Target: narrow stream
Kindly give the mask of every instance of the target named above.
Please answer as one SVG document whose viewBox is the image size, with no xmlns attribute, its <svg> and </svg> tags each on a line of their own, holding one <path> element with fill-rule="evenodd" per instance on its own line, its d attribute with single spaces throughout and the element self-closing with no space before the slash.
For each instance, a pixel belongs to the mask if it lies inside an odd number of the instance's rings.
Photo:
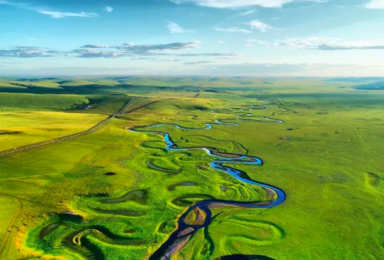
<svg viewBox="0 0 384 260">
<path fill-rule="evenodd" d="M 256 165 L 260 166 L 264 163 L 259 157 L 243 155 L 241 156 L 230 154 L 218 154 L 206 147 L 178 148 L 170 136 L 168 132 L 157 131 L 152 129 L 164 126 L 173 126 L 176 128 L 184 130 L 200 130 L 193 128 L 186 128 L 176 124 L 160 124 L 134 128 L 130 131 L 149 134 L 155 134 L 163 136 L 164 141 L 166 144 L 165 150 L 170 151 L 202 150 L 215 160 L 209 163 L 211 168 L 217 170 L 227 173 L 241 182 L 262 187 L 274 193 L 273 199 L 269 201 L 257 202 L 243 202 L 220 200 L 206 200 L 198 202 L 188 208 L 179 218 L 177 228 L 170 236 L 167 241 L 150 256 L 149 260 L 165 260 L 169 259 L 186 245 L 192 235 L 200 229 L 208 226 L 211 222 L 212 214 L 209 206 L 218 204 L 241 207 L 266 209 L 278 206 L 285 201 L 286 197 L 285 192 L 276 187 L 255 181 L 249 178 L 245 172 L 226 166 L 229 164 L 239 164 Z M 191 214 L 197 217 L 194 222 L 185 220 Z M 212 124 L 206 123 L 204 130 L 211 130 Z M 220 125 L 220 121 L 216 121 L 216 124 Z"/>
</svg>

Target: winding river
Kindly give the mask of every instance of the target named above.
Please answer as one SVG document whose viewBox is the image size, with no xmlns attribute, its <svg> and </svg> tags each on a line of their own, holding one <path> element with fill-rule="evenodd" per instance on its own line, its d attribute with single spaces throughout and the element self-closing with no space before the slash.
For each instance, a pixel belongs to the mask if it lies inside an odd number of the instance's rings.
<svg viewBox="0 0 384 260">
<path fill-rule="evenodd" d="M 173 126 L 178 129 L 185 130 L 203 130 L 195 128 L 188 128 L 175 124 L 157 124 L 157 125 L 134 127 L 130 131 L 149 134 L 154 134 L 161 135 L 166 145 L 165 150 L 170 151 L 203 150 L 214 160 L 210 162 L 210 167 L 215 170 L 221 171 L 232 176 L 241 182 L 262 187 L 267 190 L 271 197 L 270 201 L 256 202 L 243 202 L 220 200 L 204 200 L 196 203 L 188 208 L 179 218 L 177 228 L 170 236 L 167 241 L 163 244 L 150 256 L 149 260 L 162 260 L 171 259 L 172 256 L 183 248 L 188 242 L 192 235 L 200 229 L 208 226 L 211 222 L 212 215 L 211 208 L 221 205 L 225 205 L 239 207 L 255 208 L 266 209 L 278 206 L 285 201 L 286 197 L 285 192 L 276 187 L 255 181 L 248 177 L 246 173 L 231 167 L 227 164 L 239 164 L 256 165 L 260 166 L 264 163 L 260 158 L 253 156 L 216 153 L 210 148 L 204 147 L 178 148 L 172 139 L 169 133 L 161 131 L 157 131 L 154 129 L 164 126 Z M 210 123 L 206 123 L 204 129 L 209 130 L 214 126 Z M 214 124 L 220 125 L 221 121 L 217 120 Z"/>
</svg>

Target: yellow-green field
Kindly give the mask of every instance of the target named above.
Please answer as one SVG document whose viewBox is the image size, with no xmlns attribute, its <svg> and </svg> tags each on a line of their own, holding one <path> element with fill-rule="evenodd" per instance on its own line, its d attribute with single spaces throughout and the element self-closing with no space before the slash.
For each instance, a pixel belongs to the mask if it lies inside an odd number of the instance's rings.
<svg viewBox="0 0 384 260">
<path fill-rule="evenodd" d="M 96 114 L 75 113 L 71 113 L 48 111 L 34 111 L 32 112 L 19 111 L 15 112 L 0 112 L 0 143 L 2 143 L 0 150 L 1 151 L 7 150 L 18 147 L 58 138 L 87 130 L 105 118 L 105 116 Z"/>
<path fill-rule="evenodd" d="M 0 157 L 0 253 L 0 259 L 148 259 L 169 237 L 176 228 L 177 219 L 192 205 L 205 200 L 247 202 L 266 201 L 271 197 L 266 189 L 240 182 L 228 174 L 210 168 L 211 157 L 202 150 L 166 151 L 162 135 L 132 132 L 128 129 L 160 124 L 167 124 L 155 130 L 168 132 L 179 148 L 210 147 L 221 153 L 257 156 L 263 159 L 264 166 L 238 164 L 230 166 L 246 173 L 253 180 L 281 188 L 287 194 L 287 201 L 271 210 L 218 205 L 212 209 L 212 222 L 189 237 L 188 242 L 173 254 L 171 259 L 219 259 L 224 256 L 242 255 L 246 259 L 384 259 L 384 177 L 382 155 L 384 148 L 384 91 L 356 90 L 355 83 L 332 81 L 321 79 L 206 79 L 137 78 L 128 80 L 101 79 L 44 81 L 44 86 L 8 94 L 30 99 L 49 97 L 39 108 L 37 101 L 31 101 L 33 108 L 25 109 L 25 103 L 0 101 L 0 131 L 24 133 L 11 135 L 0 135 L 1 150 L 17 147 L 83 131 L 118 111 L 131 96 L 136 96 L 124 112 L 96 131 L 76 138 Z M 9 82 L 4 81 L 0 87 L 7 92 L 17 79 Z M 67 100 L 56 108 L 51 101 L 61 99 Z M 187 130 L 174 128 L 173 124 L 191 128 Z M 206 123 L 212 123 L 212 130 L 204 129 Z M 38 94 L 44 87 L 50 94 Z M 86 110 L 79 106 L 85 105 L 93 106 Z M 194 215 L 188 215 L 188 221 L 193 221 Z"/>
</svg>

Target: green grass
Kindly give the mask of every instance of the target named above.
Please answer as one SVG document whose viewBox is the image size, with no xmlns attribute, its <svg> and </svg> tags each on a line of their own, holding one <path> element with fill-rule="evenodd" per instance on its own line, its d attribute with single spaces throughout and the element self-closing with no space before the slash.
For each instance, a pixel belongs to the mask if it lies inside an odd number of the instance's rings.
<svg viewBox="0 0 384 260">
<path fill-rule="evenodd" d="M 62 110 L 74 108 L 80 105 L 85 105 L 89 103 L 89 101 L 86 97 L 74 95 L 53 95 L 47 94 L 43 95 L 29 94 L 2 93 L 0 96 L 0 111 L 6 111 L 29 110 L 27 111 L 36 110 Z"/>
<path fill-rule="evenodd" d="M 15 220 L 21 208 L 21 202 L 16 198 L 1 194 L 0 197 L 0 209 L 2 213 L 0 217 L 0 223 L 2 223 L 0 230 L 0 242 L 2 246 L 6 243 L 8 233 L 12 228 L 13 223 Z"/>
<path fill-rule="evenodd" d="M 280 206 L 267 210 L 231 207 L 219 207 L 212 210 L 214 218 L 209 227 L 197 231 L 176 255 L 174 259 L 213 259 L 230 254 L 263 255 L 278 259 L 384 259 L 384 233 L 382 204 L 384 200 L 384 188 L 382 163 L 384 114 L 384 91 L 355 90 L 353 86 L 360 83 L 326 81 L 322 79 L 287 79 L 127 78 L 114 79 L 86 79 L 59 83 L 79 92 L 74 95 L 52 94 L 37 95 L 27 94 L 31 107 L 16 98 L 7 106 L 3 105 L 8 111 L 0 114 L 5 120 L 0 122 L 2 132 L 35 132 L 36 138 L 54 138 L 43 131 L 55 124 L 74 132 L 92 121 L 117 111 L 131 94 L 138 95 L 124 114 L 96 132 L 68 141 L 0 158 L 0 210 L 7 213 L 0 216 L 0 236 L 3 247 L 0 257 L 7 259 L 63 257 L 67 259 L 145 259 L 161 245 L 175 228 L 178 217 L 192 204 L 205 199 L 244 201 L 262 201 L 268 198 L 267 191 L 258 187 L 240 183 L 229 175 L 210 169 L 211 158 L 201 150 L 165 152 L 161 136 L 154 134 L 134 133 L 127 130 L 131 127 L 151 125 L 159 123 L 176 124 L 197 129 L 181 130 L 168 125 L 155 130 L 168 132 L 180 148 L 209 146 L 222 153 L 248 154 L 261 157 L 265 163 L 262 167 L 236 164 L 235 167 L 246 172 L 252 179 L 279 187 L 287 193 L 287 200 Z M 91 89 L 98 83 L 107 87 L 101 90 L 96 87 L 91 94 L 78 91 L 88 84 Z M 78 100 L 87 100 L 92 107 L 88 111 L 76 108 Z M 124 91 L 118 84 L 144 84 Z M 265 117 L 281 119 L 284 124 L 261 119 Z M 203 130 L 207 122 L 214 124 L 212 130 Z M 269 102 L 268 110 L 256 109 Z M 201 88 L 200 92 L 191 90 L 190 86 Z M 225 125 L 215 124 L 216 120 L 229 123 Z M 218 92 L 204 91 L 212 87 Z M 7 230 L 15 216 L 15 223 Z M 244 118 L 243 113 L 253 114 Z M 157 88 L 166 85 L 169 89 Z"/>
<path fill-rule="evenodd" d="M 15 112 L 0 112 L 0 142 L 1 144 L 0 151 L 2 151 L 18 147 L 50 140 L 80 132 L 85 131 L 104 119 L 105 119 L 105 116 L 96 114 L 74 113 L 39 111 L 30 112 L 20 111 Z"/>
</svg>

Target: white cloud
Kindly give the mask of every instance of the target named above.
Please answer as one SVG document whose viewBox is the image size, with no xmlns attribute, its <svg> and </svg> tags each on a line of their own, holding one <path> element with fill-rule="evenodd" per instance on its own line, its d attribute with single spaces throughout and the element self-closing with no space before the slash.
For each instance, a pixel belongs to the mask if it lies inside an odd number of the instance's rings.
<svg viewBox="0 0 384 260">
<path fill-rule="evenodd" d="M 96 17 L 100 16 L 97 13 L 85 12 L 76 13 L 72 12 L 65 12 L 57 11 L 45 10 L 40 7 L 35 6 L 28 3 L 20 3 L 12 2 L 4 0 L 0 0 L 0 5 L 4 5 L 13 6 L 13 7 L 32 11 L 37 12 L 41 14 L 47 15 L 53 18 L 58 19 L 64 18 L 67 17 L 88 17 L 86 18 L 92 17 Z"/>
<path fill-rule="evenodd" d="M 202 6 L 217 8 L 239 8 L 244 7 L 259 6 L 269 8 L 279 8 L 289 3 L 294 2 L 304 1 L 315 2 L 324 2 L 324 0 L 169 0 L 172 2 L 177 4 L 194 3 L 197 5 Z"/>
<path fill-rule="evenodd" d="M 109 12 L 109 13 L 113 11 L 114 9 L 114 8 L 110 6 L 106 6 L 104 9 L 104 11 Z"/>
<path fill-rule="evenodd" d="M 53 57 L 58 55 L 61 54 L 60 52 L 40 47 L 28 46 L 15 46 L 17 47 L 10 48 L 0 49 L 0 57 L 13 58 L 34 58 L 49 57 Z"/>
<path fill-rule="evenodd" d="M 0 4 L 3 5 L 7 5 L 16 7 L 20 8 L 29 9 L 30 7 L 30 5 L 26 3 L 18 3 L 4 0 L 0 0 Z"/>
<path fill-rule="evenodd" d="M 262 45 L 263 46 L 272 47 L 285 46 L 292 47 L 300 49 L 313 49 L 317 47 L 318 46 L 325 44 L 333 44 L 338 41 L 340 41 L 341 40 L 336 38 L 318 37 L 309 37 L 307 38 L 289 38 L 285 40 L 276 40 L 272 42 L 263 41 L 252 39 L 246 41 L 248 46 Z"/>
<path fill-rule="evenodd" d="M 250 10 L 243 12 L 238 15 L 242 16 L 247 16 L 257 12 L 257 10 L 253 9 L 251 10 Z"/>
<path fill-rule="evenodd" d="M 220 41 L 216 41 L 216 43 L 221 45 L 224 44 L 224 41 L 218 40 Z"/>
<path fill-rule="evenodd" d="M 192 61 L 190 62 L 184 62 L 185 65 L 189 65 L 196 66 L 200 65 L 209 64 L 213 62 L 211 61 Z"/>
<path fill-rule="evenodd" d="M 310 37 L 306 38 L 291 38 L 284 40 L 276 40 L 272 42 L 261 41 L 256 39 L 251 39 L 246 41 L 246 45 L 251 47 L 254 46 L 279 47 L 290 47 L 298 49 L 308 49 L 329 51 L 344 50 L 384 50 L 384 43 L 380 41 L 346 41 L 339 38 L 315 37 Z"/>
<path fill-rule="evenodd" d="M 116 58 L 128 56 L 130 55 L 129 53 L 116 51 L 104 51 L 89 49 L 77 49 L 72 52 L 79 55 L 76 57 L 83 58 Z"/>
<path fill-rule="evenodd" d="M 109 45 L 101 44 L 87 44 L 80 47 L 81 48 L 109 48 Z"/>
<path fill-rule="evenodd" d="M 80 17 L 87 18 L 94 17 L 98 17 L 98 14 L 96 13 L 89 13 L 85 12 L 75 13 L 69 12 L 51 11 L 36 11 L 39 13 L 50 16 L 53 18 L 58 19 L 60 19 L 68 17 Z"/>
<path fill-rule="evenodd" d="M 234 57 L 242 55 L 238 53 L 229 52 L 225 52 L 223 53 L 189 53 L 173 54 L 174 56 L 187 57 L 203 57 L 201 56 L 210 57 Z"/>
<path fill-rule="evenodd" d="M 224 28 L 215 27 L 214 30 L 221 32 L 238 33 L 247 33 L 247 34 L 252 32 L 252 31 L 245 29 L 236 27 L 232 27 Z"/>
<path fill-rule="evenodd" d="M 179 25 L 173 22 L 168 21 L 166 27 L 167 25 L 167 27 L 171 34 L 175 34 L 188 33 L 193 33 L 194 31 L 189 29 L 185 29 L 183 28 Z"/>
<path fill-rule="evenodd" d="M 318 47 L 319 50 L 329 51 L 342 50 L 384 50 L 384 44 L 380 45 L 365 44 L 361 44 L 352 42 L 352 43 L 339 44 L 335 45 L 324 44 L 319 46 Z"/>
<path fill-rule="evenodd" d="M 259 30 L 259 31 L 264 33 L 267 32 L 269 30 L 275 30 L 277 29 L 265 23 L 258 20 L 253 20 L 246 24 L 249 25 L 252 29 Z"/>
<path fill-rule="evenodd" d="M 159 55 L 164 54 L 164 51 L 176 51 L 190 49 L 198 48 L 201 44 L 202 43 L 198 40 L 191 42 L 177 42 L 165 44 L 148 44 L 136 45 L 132 43 L 126 43 L 120 46 L 116 46 L 115 48 L 118 49 L 128 51 L 137 55 Z"/>
<path fill-rule="evenodd" d="M 180 57 L 212 57 L 223 58 L 239 56 L 239 53 L 227 52 L 199 53 L 181 53 L 179 52 L 191 49 L 195 49 L 200 48 L 201 42 L 197 40 L 192 42 L 176 42 L 165 44 L 145 44 L 137 45 L 131 42 L 125 43 L 119 46 L 114 46 L 95 44 L 88 44 L 84 45 L 79 48 L 67 53 L 75 54 L 75 57 L 86 58 L 110 58 L 131 57 L 139 59 L 152 59 L 149 57 L 163 57 L 167 56 Z M 3 56 L 7 55 L 11 55 L 5 52 L 4 51 Z M 107 48 L 111 50 L 101 50 L 104 48 Z M 0 48 L 0 58 L 2 54 Z"/>
<path fill-rule="evenodd" d="M 384 9 L 384 0 L 372 0 L 366 4 L 365 7 L 369 9 Z"/>
</svg>

